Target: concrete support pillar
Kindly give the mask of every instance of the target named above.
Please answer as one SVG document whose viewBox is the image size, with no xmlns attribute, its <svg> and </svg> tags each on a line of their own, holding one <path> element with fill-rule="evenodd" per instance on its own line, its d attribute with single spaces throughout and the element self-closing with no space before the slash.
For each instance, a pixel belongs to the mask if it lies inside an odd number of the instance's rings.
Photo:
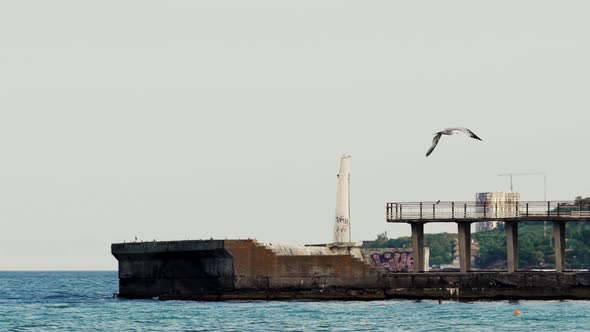
<svg viewBox="0 0 590 332">
<path fill-rule="evenodd" d="M 458 222 L 458 234 L 459 250 L 460 272 L 466 272 L 470 271 L 471 267 L 471 237 L 470 222 Z"/>
<path fill-rule="evenodd" d="M 556 272 L 561 272 L 565 271 L 565 221 L 554 221 L 553 224 L 554 233 L 555 255 L 555 266 Z"/>
<path fill-rule="evenodd" d="M 505 224 L 506 239 L 507 247 L 507 258 L 508 272 L 516 272 L 518 269 L 518 222 L 514 221 L 506 221 Z"/>
<path fill-rule="evenodd" d="M 411 222 L 412 240 L 412 245 L 413 267 L 413 272 L 424 272 L 424 223 L 418 222 Z"/>
</svg>

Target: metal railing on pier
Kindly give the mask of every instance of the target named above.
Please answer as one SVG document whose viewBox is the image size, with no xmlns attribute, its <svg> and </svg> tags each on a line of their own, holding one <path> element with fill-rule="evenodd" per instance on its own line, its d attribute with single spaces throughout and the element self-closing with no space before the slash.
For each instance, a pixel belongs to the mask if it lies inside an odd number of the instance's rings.
<svg viewBox="0 0 590 332">
<path fill-rule="evenodd" d="M 588 207 L 573 201 L 541 201 L 495 202 L 459 201 L 449 201 L 445 202 L 391 202 L 386 204 L 386 221 L 391 222 L 444 222 L 471 221 L 498 220 L 504 221 L 535 220 L 542 221 L 546 220 L 581 221 L 590 221 L 590 211 Z"/>
</svg>

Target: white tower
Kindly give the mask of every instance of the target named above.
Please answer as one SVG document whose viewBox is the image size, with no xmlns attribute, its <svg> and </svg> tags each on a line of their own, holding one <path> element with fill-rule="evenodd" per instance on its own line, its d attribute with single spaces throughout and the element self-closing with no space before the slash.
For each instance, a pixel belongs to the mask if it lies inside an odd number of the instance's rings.
<svg viewBox="0 0 590 332">
<path fill-rule="evenodd" d="M 337 189 L 335 225 L 334 228 L 334 243 L 347 243 L 351 242 L 350 223 L 350 156 L 342 156 L 340 160 L 340 169 L 338 174 Z"/>
</svg>

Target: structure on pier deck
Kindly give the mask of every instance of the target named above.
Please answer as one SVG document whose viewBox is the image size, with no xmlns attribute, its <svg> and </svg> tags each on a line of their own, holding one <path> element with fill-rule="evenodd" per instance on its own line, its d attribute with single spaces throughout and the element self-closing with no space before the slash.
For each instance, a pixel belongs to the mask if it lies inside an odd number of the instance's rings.
<svg viewBox="0 0 590 332">
<path fill-rule="evenodd" d="M 340 160 L 340 168 L 337 177 L 337 190 L 336 209 L 333 239 L 334 243 L 351 243 L 350 214 L 350 156 L 342 156 Z"/>
<path fill-rule="evenodd" d="M 423 272 L 424 252 L 424 224 L 428 222 L 455 222 L 458 226 L 458 232 L 460 272 L 468 272 L 471 268 L 470 256 L 471 250 L 471 223 L 477 222 L 498 221 L 504 222 L 507 242 L 507 258 L 508 272 L 516 272 L 518 268 L 518 222 L 523 221 L 543 222 L 550 221 L 554 223 L 555 268 L 557 272 L 563 272 L 565 268 L 565 226 L 567 222 L 590 222 L 590 210 L 579 201 L 558 201 L 514 202 L 510 208 L 506 208 L 505 204 L 491 203 L 474 201 L 476 202 L 400 202 L 386 203 L 386 221 L 394 223 L 410 223 L 412 231 L 412 242 L 414 261 L 414 272 Z"/>
</svg>

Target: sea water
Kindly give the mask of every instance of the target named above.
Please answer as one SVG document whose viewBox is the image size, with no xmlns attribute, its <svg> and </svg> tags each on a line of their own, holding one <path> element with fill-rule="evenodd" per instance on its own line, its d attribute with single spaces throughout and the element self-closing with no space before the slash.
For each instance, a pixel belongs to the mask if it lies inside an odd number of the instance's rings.
<svg viewBox="0 0 590 332">
<path fill-rule="evenodd" d="M 389 300 L 383 301 L 325 301 L 244 301 L 210 302 L 142 300 L 129 300 L 112 298 L 118 290 L 117 272 L 0 272 L 0 331 L 414 331 L 579 331 L 590 330 L 590 301 L 481 301 L 469 302 L 443 301 L 441 305 L 436 301 Z M 513 315 L 516 308 L 523 313 L 519 316 Z"/>
</svg>

